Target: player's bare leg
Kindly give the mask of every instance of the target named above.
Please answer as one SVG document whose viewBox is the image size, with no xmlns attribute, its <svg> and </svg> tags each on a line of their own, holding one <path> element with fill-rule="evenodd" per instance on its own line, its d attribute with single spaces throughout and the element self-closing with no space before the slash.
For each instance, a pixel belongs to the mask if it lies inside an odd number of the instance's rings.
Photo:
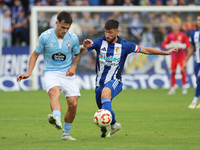
<svg viewBox="0 0 200 150">
<path fill-rule="evenodd" d="M 175 94 L 175 85 L 176 81 L 175 76 L 175 70 L 172 70 L 170 79 L 171 81 L 171 88 L 169 92 L 168 91 L 168 95 L 172 95 Z"/>
<path fill-rule="evenodd" d="M 65 123 L 64 121 L 64 126 L 62 135 L 61 139 L 64 140 L 76 140 L 76 139 L 70 136 L 69 133 L 71 129 L 72 123 L 76 115 L 76 111 L 78 103 L 78 96 L 74 96 L 72 97 L 67 97 L 68 109 L 65 115 L 64 119 Z"/>
<path fill-rule="evenodd" d="M 54 86 L 56 87 L 53 87 L 50 89 L 48 93 L 50 98 L 50 106 L 53 113 L 54 114 L 49 114 L 48 117 L 49 123 L 50 123 L 58 129 L 61 129 L 62 128 L 61 117 L 61 107 L 59 102 L 59 98 L 60 94 L 59 92 L 60 88 L 58 86 Z"/>
</svg>

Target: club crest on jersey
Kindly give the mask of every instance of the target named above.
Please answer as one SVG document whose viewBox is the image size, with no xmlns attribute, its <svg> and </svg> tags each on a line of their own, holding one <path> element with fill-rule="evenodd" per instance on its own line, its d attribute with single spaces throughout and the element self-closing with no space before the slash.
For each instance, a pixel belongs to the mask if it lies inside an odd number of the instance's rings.
<svg viewBox="0 0 200 150">
<path fill-rule="evenodd" d="M 53 47 L 53 43 L 52 44 L 51 42 L 50 47 Z"/>
<path fill-rule="evenodd" d="M 68 49 L 70 49 L 71 43 L 69 41 L 66 45 L 68 46 Z"/>
<path fill-rule="evenodd" d="M 66 59 L 66 55 L 63 54 L 59 52 L 60 53 L 57 53 L 52 55 L 52 59 L 57 62 L 61 62 L 65 60 Z"/>
<path fill-rule="evenodd" d="M 120 51 L 120 47 L 116 47 L 116 52 L 119 53 Z"/>
</svg>

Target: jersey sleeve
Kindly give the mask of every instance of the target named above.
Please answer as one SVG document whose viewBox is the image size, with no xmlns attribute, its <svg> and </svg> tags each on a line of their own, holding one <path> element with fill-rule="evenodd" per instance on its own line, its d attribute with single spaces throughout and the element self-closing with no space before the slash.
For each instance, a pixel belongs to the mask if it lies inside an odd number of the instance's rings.
<svg viewBox="0 0 200 150">
<path fill-rule="evenodd" d="M 127 54 L 132 53 L 132 52 L 137 53 L 141 52 L 141 47 L 140 46 L 135 44 L 136 43 L 127 42 L 125 46 L 126 48 Z"/>
<path fill-rule="evenodd" d="M 44 34 L 41 34 L 38 39 L 37 42 L 35 50 L 37 53 L 41 53 L 44 49 L 44 37 L 42 35 Z"/>
<path fill-rule="evenodd" d="M 77 36 L 78 35 L 74 36 L 74 40 L 73 53 L 76 54 L 80 53 L 80 51 L 79 40 Z"/>
<path fill-rule="evenodd" d="M 100 40 L 98 39 L 94 40 L 93 39 L 92 46 L 93 47 L 89 47 L 88 50 L 89 51 L 93 50 L 93 49 L 97 50 L 98 45 L 100 42 Z"/>
</svg>

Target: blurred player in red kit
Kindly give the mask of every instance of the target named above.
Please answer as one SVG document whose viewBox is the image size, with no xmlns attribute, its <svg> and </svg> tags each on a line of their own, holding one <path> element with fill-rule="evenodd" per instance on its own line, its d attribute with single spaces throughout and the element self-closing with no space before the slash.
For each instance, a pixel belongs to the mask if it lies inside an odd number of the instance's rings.
<svg viewBox="0 0 200 150">
<path fill-rule="evenodd" d="M 180 27 L 181 27 L 179 23 L 175 22 L 172 25 L 172 32 L 169 33 L 164 40 L 161 46 L 162 48 L 166 49 L 173 48 L 171 47 L 176 48 L 178 49 L 178 53 L 172 53 L 171 56 L 171 88 L 167 95 L 170 95 L 175 94 L 175 85 L 176 81 L 175 77 L 177 65 L 179 64 L 180 66 L 180 68 L 182 68 L 186 58 L 186 53 L 185 49 L 189 47 L 190 45 L 189 39 L 188 38 L 186 34 L 180 31 Z M 181 69 L 182 81 L 182 85 L 183 91 L 182 89 L 182 94 L 187 94 L 186 81 L 187 75 L 186 77 L 186 72 Z"/>
</svg>

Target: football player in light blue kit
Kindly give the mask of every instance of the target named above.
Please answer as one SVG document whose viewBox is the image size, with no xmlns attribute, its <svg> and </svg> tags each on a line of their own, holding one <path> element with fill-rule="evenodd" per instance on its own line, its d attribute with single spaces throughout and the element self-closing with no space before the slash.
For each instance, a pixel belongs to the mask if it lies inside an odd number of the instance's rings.
<svg viewBox="0 0 200 150">
<path fill-rule="evenodd" d="M 188 50 L 185 63 L 184 62 L 183 69 L 186 70 L 187 64 L 187 62 L 192 55 L 193 53 L 194 55 L 194 59 L 195 61 L 194 68 L 196 79 L 197 87 L 196 85 L 195 95 L 192 102 L 188 107 L 189 109 L 193 109 L 197 108 L 200 109 L 200 102 L 197 106 L 198 99 L 200 95 L 200 15 L 198 15 L 197 18 L 197 22 L 198 30 L 192 33 L 194 34 L 191 34 L 191 45 Z"/>
<path fill-rule="evenodd" d="M 45 79 L 44 82 L 44 86 L 50 98 L 50 103 L 52 114 L 48 114 L 48 121 L 58 129 L 62 129 L 61 116 L 61 107 L 59 101 L 60 94 L 63 92 L 68 104 L 68 109 L 64 117 L 64 125 L 62 134 L 61 139 L 66 140 L 77 140 L 70 136 L 69 132 L 76 114 L 76 110 L 78 101 L 78 97 L 80 97 L 80 93 L 75 77 L 75 70 L 80 60 L 80 52 L 79 41 L 77 35 L 69 31 L 69 29 L 72 23 L 72 19 L 70 13 L 63 11 L 58 14 L 56 24 L 56 28 L 52 28 L 43 32 L 40 36 L 38 40 L 36 49 L 32 54 L 29 60 L 29 65 L 28 72 L 17 77 L 17 81 L 28 78 L 31 74 L 34 67 L 37 59 L 40 53 L 44 50 L 44 75 Z"/>
<path fill-rule="evenodd" d="M 115 115 L 114 111 L 113 111 L 111 103 L 114 97 L 119 94 L 122 90 L 122 85 L 123 85 L 121 81 L 122 79 L 121 75 L 127 55 L 133 52 L 136 53 L 152 54 L 156 55 L 160 54 L 161 55 L 168 55 L 173 52 L 177 52 L 177 49 L 175 48 L 168 51 L 163 51 L 152 48 L 146 47 L 140 47 L 134 43 L 128 42 L 124 39 L 123 39 L 118 36 L 119 30 L 118 31 L 119 22 L 114 19 L 109 19 L 105 24 L 105 35 L 93 41 L 89 39 L 84 40 L 83 45 L 80 46 L 81 50 L 80 54 L 83 54 L 94 49 L 95 49 L 97 53 L 96 68 L 96 74 L 97 72 L 96 81 L 96 87 L 95 91 L 96 97 L 96 102 L 99 109 L 106 109 L 110 111 L 112 115 L 112 120 L 109 135 L 108 133 L 107 137 L 112 137 L 117 131 L 121 129 L 121 124 L 116 122 Z M 105 127 L 101 127 L 101 137 L 106 137 L 107 128 Z"/>
</svg>

